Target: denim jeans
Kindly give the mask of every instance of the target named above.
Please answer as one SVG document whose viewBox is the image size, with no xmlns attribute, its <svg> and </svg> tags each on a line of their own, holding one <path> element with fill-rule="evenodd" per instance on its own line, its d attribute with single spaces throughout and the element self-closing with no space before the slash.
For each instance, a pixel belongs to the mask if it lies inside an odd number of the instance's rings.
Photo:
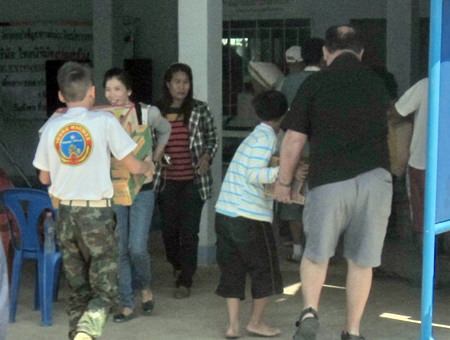
<svg viewBox="0 0 450 340">
<path fill-rule="evenodd" d="M 119 247 L 119 294 L 121 307 L 134 308 L 134 289 L 139 290 L 150 288 L 151 282 L 151 261 L 148 246 L 148 241 L 154 207 L 155 197 L 155 192 L 152 190 L 144 190 L 139 193 L 131 206 L 123 206 L 115 205 L 113 208 L 116 214 L 117 222 L 116 232 L 118 237 Z"/>
</svg>

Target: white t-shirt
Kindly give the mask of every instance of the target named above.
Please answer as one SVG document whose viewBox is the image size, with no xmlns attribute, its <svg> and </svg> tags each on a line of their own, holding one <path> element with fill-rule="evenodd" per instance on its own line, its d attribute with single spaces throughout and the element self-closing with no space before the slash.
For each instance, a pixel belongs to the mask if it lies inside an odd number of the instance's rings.
<svg viewBox="0 0 450 340">
<path fill-rule="evenodd" d="M 414 112 L 414 122 L 413 133 L 410 148 L 410 156 L 408 164 L 412 167 L 422 170 L 426 169 L 426 155 L 427 133 L 428 107 L 428 78 L 424 78 L 415 84 L 402 95 L 400 99 L 396 102 L 395 107 L 399 115 L 406 116 Z"/>
<path fill-rule="evenodd" d="M 59 199 L 99 200 L 113 197 L 113 188 L 110 173 L 110 161 L 111 153 L 119 160 L 131 153 L 137 145 L 128 135 L 114 116 L 109 112 L 89 111 L 85 108 L 78 107 L 69 109 L 65 114 L 54 118 L 44 127 L 33 162 L 34 166 L 38 169 L 50 172 L 51 184 L 48 192 Z"/>
</svg>

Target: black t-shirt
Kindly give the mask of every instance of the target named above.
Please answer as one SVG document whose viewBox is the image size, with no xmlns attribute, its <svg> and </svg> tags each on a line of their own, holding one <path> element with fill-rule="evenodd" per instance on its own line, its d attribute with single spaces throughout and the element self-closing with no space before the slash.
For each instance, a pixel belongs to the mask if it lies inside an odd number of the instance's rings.
<svg viewBox="0 0 450 340">
<path fill-rule="evenodd" d="M 308 182 L 310 188 L 329 183 L 350 179 L 362 173 L 378 167 L 389 169 L 389 157 L 387 143 L 387 112 L 389 105 L 389 96 L 382 81 L 373 71 L 362 65 L 358 59 L 352 53 L 345 53 L 335 59 L 329 67 L 308 77 L 299 89 L 290 110 L 283 121 L 281 127 L 285 130 L 289 129 L 306 134 L 310 144 L 310 171 Z"/>
</svg>

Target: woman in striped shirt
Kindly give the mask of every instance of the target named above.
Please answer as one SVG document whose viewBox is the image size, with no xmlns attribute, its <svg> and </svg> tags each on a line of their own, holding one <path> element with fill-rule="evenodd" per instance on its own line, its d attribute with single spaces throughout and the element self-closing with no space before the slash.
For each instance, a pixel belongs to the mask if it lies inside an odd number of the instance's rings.
<svg viewBox="0 0 450 340">
<path fill-rule="evenodd" d="M 176 279 L 174 297 L 179 299 L 189 297 L 192 284 L 192 279 L 197 267 L 198 232 L 202 208 L 205 200 L 211 197 L 212 178 L 210 169 L 210 165 L 218 146 L 213 118 L 206 103 L 193 99 L 193 81 L 191 68 L 187 64 L 175 63 L 170 66 L 164 75 L 163 94 L 162 98 L 157 105 L 166 119 L 170 122 L 172 130 L 165 152 L 170 156 L 171 161 L 169 165 L 163 169 L 161 181 L 158 179 L 154 182 L 159 183 L 161 192 L 159 196 L 159 200 L 163 227 L 163 237 L 167 258 L 173 267 L 174 273 Z"/>
</svg>

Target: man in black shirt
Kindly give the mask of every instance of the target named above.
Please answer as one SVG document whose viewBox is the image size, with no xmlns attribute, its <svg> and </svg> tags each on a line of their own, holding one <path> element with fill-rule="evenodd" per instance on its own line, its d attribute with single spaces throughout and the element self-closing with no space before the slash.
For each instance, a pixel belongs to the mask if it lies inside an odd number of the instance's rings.
<svg viewBox="0 0 450 340">
<path fill-rule="evenodd" d="M 310 171 L 308 181 L 309 190 L 307 194 L 303 217 L 306 239 L 305 250 L 300 268 L 304 309 L 301 313 L 294 339 L 303 340 L 315 339 L 319 324 L 317 313 L 322 286 L 325 280 L 329 260 L 334 254 L 340 235 L 344 235 L 344 256 L 348 262 L 347 285 L 347 320 L 340 339 L 347 340 L 365 339 L 360 335 L 360 323 L 369 294 L 372 280 L 372 268 L 380 265 L 383 243 L 391 207 L 392 189 L 387 142 L 387 111 L 389 104 L 389 97 L 380 78 L 361 63 L 363 48 L 357 31 L 350 25 L 330 27 L 327 31 L 323 50 L 327 68 L 308 77 L 300 88 L 288 113 L 281 126 L 287 131 L 281 149 L 279 177 L 275 187 L 275 198 L 282 202 L 289 202 L 291 194 L 291 183 L 306 140 L 310 142 Z"/>
</svg>

